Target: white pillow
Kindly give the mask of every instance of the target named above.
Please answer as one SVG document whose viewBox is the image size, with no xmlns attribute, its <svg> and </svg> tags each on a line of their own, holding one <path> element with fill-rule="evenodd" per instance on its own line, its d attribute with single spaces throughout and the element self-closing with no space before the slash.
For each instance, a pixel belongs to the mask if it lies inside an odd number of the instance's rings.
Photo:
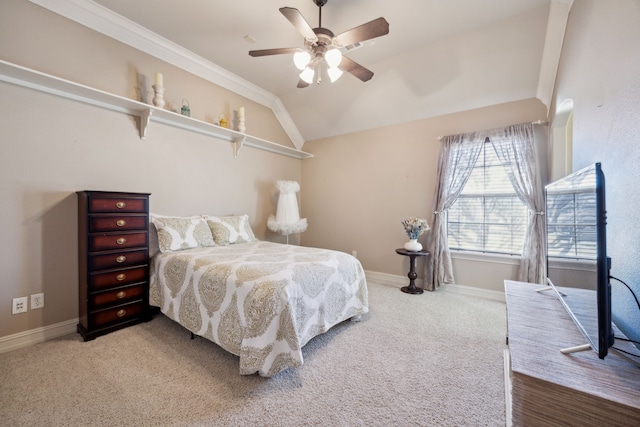
<svg viewBox="0 0 640 427">
<path fill-rule="evenodd" d="M 221 216 L 222 217 L 203 215 L 211 231 L 215 244 L 219 246 L 224 246 L 229 244 L 250 242 L 257 240 L 253 232 L 249 223 L 248 215 L 243 215 Z"/>
<path fill-rule="evenodd" d="M 175 217 L 151 214 L 151 219 L 157 230 L 158 234 L 158 244 L 161 252 L 174 251 L 188 249 L 203 246 L 215 246 L 211 231 L 206 221 L 201 216 L 183 217 Z"/>
</svg>

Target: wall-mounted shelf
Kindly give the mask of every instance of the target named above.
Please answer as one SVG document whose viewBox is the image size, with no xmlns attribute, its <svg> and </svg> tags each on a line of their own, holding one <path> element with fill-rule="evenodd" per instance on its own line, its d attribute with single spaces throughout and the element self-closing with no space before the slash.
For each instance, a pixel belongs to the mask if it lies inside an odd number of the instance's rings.
<svg viewBox="0 0 640 427">
<path fill-rule="evenodd" d="M 17 85 L 118 112 L 135 116 L 139 118 L 140 139 L 145 139 L 150 122 L 157 122 L 213 137 L 233 144 L 236 158 L 243 145 L 299 159 L 310 158 L 312 154 L 291 148 L 259 138 L 232 130 L 143 103 L 99 90 L 4 61 L 0 60 L 0 80 Z"/>
</svg>

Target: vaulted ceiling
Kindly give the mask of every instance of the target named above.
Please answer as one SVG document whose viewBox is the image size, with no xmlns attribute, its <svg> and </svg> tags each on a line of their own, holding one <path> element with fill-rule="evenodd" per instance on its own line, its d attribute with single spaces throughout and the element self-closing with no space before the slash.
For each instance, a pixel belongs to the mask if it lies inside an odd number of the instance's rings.
<svg viewBox="0 0 640 427">
<path fill-rule="evenodd" d="M 346 73 L 334 84 L 327 79 L 303 89 L 296 88 L 299 71 L 295 68 L 290 54 L 254 58 L 248 55 L 249 50 L 289 47 L 303 47 L 303 37 L 279 11 L 282 6 L 297 8 L 313 28 L 318 25 L 318 9 L 313 0 L 244 0 L 238 1 L 200 0 L 95 0 L 96 11 L 119 21 L 119 25 L 142 28 L 162 44 L 185 50 L 191 55 L 219 67 L 221 73 L 243 82 L 240 86 L 256 87 L 265 92 L 255 98 L 266 99 L 297 146 L 306 141 L 513 101 L 544 96 L 552 85 L 565 23 L 554 21 L 554 6 L 571 4 L 571 0 L 402 0 L 329 0 L 322 10 L 322 26 L 337 34 L 383 16 L 389 23 L 389 34 L 365 42 L 344 54 L 373 72 L 373 78 L 365 83 Z M 49 0 L 31 0 L 37 3 Z"/>
</svg>

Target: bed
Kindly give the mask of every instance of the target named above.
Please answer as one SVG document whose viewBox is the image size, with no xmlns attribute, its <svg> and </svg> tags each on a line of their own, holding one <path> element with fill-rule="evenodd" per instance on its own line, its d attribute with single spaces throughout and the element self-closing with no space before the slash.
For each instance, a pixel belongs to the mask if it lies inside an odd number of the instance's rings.
<svg viewBox="0 0 640 427">
<path fill-rule="evenodd" d="M 338 251 L 282 244 L 257 240 L 249 228 L 247 217 L 189 217 L 190 226 L 175 227 L 175 223 L 165 217 L 151 216 L 157 229 L 161 250 L 152 257 L 150 268 L 150 304 L 159 307 L 160 311 L 196 335 L 209 339 L 231 353 L 239 356 L 240 374 L 270 377 L 286 369 L 300 367 L 303 363 L 302 348 L 309 340 L 345 320 L 358 320 L 369 311 L 366 279 L 360 262 L 350 255 Z M 179 231 L 167 238 L 167 223 Z M 208 229 L 214 239 L 209 241 Z M 176 240 L 183 241 L 178 247 Z"/>
</svg>

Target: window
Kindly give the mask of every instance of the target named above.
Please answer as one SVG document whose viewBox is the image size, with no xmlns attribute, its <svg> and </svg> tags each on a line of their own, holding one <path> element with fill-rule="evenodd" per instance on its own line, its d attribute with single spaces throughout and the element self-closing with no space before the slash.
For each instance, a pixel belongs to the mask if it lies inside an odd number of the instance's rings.
<svg viewBox="0 0 640 427">
<path fill-rule="evenodd" d="M 527 209 L 517 196 L 507 174 L 488 139 L 484 144 L 470 177 L 459 197 L 447 212 L 447 224 L 448 244 L 450 249 L 474 251 L 478 252 L 517 255 L 522 253 L 528 216 Z"/>
</svg>

